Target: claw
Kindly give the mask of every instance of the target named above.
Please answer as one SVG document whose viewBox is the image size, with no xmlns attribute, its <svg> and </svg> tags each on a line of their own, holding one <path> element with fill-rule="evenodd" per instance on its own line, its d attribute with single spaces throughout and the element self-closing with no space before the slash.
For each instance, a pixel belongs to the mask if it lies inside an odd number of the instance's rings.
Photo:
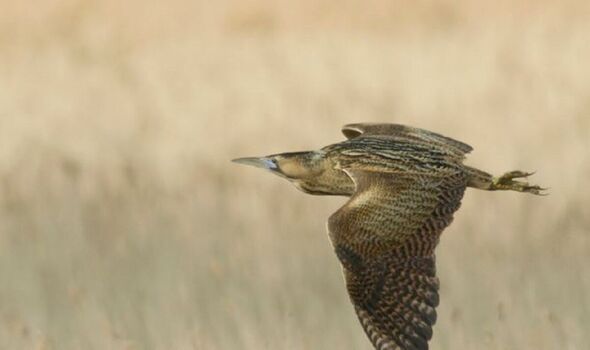
<svg viewBox="0 0 590 350">
<path fill-rule="evenodd" d="M 512 190 L 520 192 L 531 193 L 537 195 L 548 195 L 544 191 L 548 190 L 537 185 L 529 185 L 529 183 L 524 181 L 516 181 L 512 179 L 525 178 L 534 174 L 535 172 L 512 171 L 506 173 L 499 177 L 493 179 L 492 188 L 494 190 Z"/>
<path fill-rule="evenodd" d="M 532 194 L 545 196 L 549 194 L 543 191 L 547 191 L 547 188 L 543 188 L 539 186 L 535 185 L 533 186 L 525 186 L 523 187 L 522 192 L 532 193 Z"/>
<path fill-rule="evenodd" d="M 535 174 L 535 172 L 528 172 L 518 171 L 519 170 L 515 171 L 508 172 L 501 176 L 500 179 L 504 179 L 509 180 L 517 178 L 525 178 L 531 176 Z"/>
</svg>

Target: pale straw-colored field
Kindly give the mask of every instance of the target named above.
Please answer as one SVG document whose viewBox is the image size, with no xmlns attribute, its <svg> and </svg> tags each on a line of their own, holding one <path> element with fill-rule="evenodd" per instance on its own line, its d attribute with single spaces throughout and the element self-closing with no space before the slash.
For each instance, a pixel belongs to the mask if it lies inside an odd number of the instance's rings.
<svg viewBox="0 0 590 350">
<path fill-rule="evenodd" d="M 348 301 L 338 264 L 325 232 L 325 220 L 345 199 L 304 195 L 280 178 L 230 163 L 230 158 L 316 148 L 343 139 L 338 129 L 347 122 L 382 121 L 410 124 L 444 133 L 475 146 L 467 162 L 495 173 L 517 169 L 538 171 L 532 180 L 550 188 L 550 197 L 469 190 L 452 226 L 444 232 L 437 254 L 442 299 L 431 349 L 590 349 L 590 104 L 590 5 L 582 1 L 469 2 L 465 1 L 248 1 L 44 1 L 31 3 L 3 1 L 0 16 L 0 349 L 371 349 Z"/>
</svg>

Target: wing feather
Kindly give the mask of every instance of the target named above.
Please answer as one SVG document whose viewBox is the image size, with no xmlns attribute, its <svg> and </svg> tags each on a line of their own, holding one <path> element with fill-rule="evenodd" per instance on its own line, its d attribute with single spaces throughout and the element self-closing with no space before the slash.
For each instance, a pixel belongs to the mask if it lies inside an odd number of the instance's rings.
<svg viewBox="0 0 590 350">
<path fill-rule="evenodd" d="M 474 149 L 470 146 L 462 142 L 440 134 L 423 129 L 398 124 L 376 123 L 358 123 L 345 125 L 342 129 L 343 134 L 349 139 L 361 136 L 384 136 L 396 139 L 402 141 L 416 143 L 433 147 L 442 152 L 459 159 L 463 159 L 465 155 Z"/>
<path fill-rule="evenodd" d="M 436 276 L 434 250 L 443 229 L 451 223 L 453 212 L 458 209 L 467 182 L 465 173 L 459 172 L 443 178 L 433 175 L 423 175 L 419 176 L 400 173 L 380 173 L 363 170 L 345 169 L 356 185 L 356 192 L 346 204 L 330 217 L 328 224 L 329 233 L 337 255 L 343 266 L 347 289 L 359 319 L 366 333 L 376 349 L 383 350 L 387 349 L 416 350 L 428 349 L 428 342 L 432 336 L 432 328 L 436 321 L 436 310 L 439 300 L 438 290 L 439 282 Z"/>
</svg>

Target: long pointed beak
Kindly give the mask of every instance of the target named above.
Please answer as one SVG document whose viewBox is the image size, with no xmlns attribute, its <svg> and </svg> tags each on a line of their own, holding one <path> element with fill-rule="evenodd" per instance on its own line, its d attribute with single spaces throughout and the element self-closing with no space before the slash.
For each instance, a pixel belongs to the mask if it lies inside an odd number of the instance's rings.
<svg viewBox="0 0 590 350">
<path fill-rule="evenodd" d="M 256 167 L 270 170 L 274 170 L 278 168 L 275 162 L 272 158 L 264 157 L 247 157 L 234 159 L 233 158 L 232 162 Z"/>
</svg>

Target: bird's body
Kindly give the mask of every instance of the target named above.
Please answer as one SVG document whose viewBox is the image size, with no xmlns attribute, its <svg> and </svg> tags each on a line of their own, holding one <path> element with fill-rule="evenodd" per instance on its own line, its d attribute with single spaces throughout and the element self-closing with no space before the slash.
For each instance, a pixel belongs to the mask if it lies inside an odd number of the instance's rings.
<svg viewBox="0 0 590 350">
<path fill-rule="evenodd" d="M 451 223 L 454 213 L 459 207 L 464 191 L 468 186 L 488 190 L 511 190 L 540 194 L 542 188 L 512 179 L 531 175 L 523 172 L 515 171 L 496 178 L 487 173 L 463 164 L 464 156 L 473 149 L 464 143 L 421 129 L 394 124 L 352 124 L 344 127 L 343 132 L 348 140 L 325 147 L 317 151 L 287 153 L 257 158 L 240 158 L 238 162 L 265 168 L 289 180 L 304 192 L 312 194 L 350 196 L 349 201 L 328 219 L 328 232 L 337 256 L 342 264 L 348 292 L 364 330 L 376 349 L 427 349 L 435 321 L 439 282 L 436 276 L 434 251 L 443 230 Z"/>
</svg>

